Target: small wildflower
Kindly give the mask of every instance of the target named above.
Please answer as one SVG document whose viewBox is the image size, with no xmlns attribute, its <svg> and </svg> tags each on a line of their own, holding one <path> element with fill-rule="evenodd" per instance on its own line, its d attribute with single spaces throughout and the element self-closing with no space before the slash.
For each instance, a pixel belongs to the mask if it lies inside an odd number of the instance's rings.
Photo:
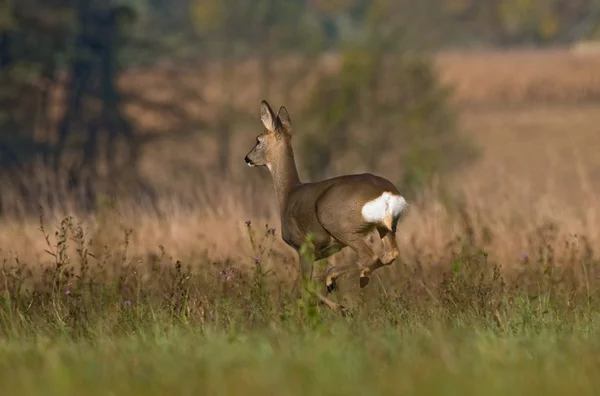
<svg viewBox="0 0 600 396">
<path fill-rule="evenodd" d="M 274 228 L 269 228 L 267 232 L 272 235 L 274 235 L 276 231 L 276 229 Z"/>
<path fill-rule="evenodd" d="M 255 263 L 256 264 L 260 263 L 260 259 L 255 257 L 254 256 L 253 260 Z"/>
<path fill-rule="evenodd" d="M 67 289 L 65 293 L 66 295 L 70 295 L 71 294 L 71 290 L 69 289 Z"/>
<path fill-rule="evenodd" d="M 123 303 L 127 306 L 131 306 L 131 301 L 129 300 L 127 300 Z"/>
<path fill-rule="evenodd" d="M 247 227 L 250 227 L 251 225 L 251 221 L 249 220 L 248 219 L 245 223 Z"/>
<path fill-rule="evenodd" d="M 521 259 L 521 261 L 527 261 L 528 257 L 529 256 L 525 253 L 522 253 L 520 257 Z"/>
<path fill-rule="evenodd" d="M 220 271 L 219 274 L 224 277 L 225 281 L 229 281 L 235 278 L 235 272 L 236 272 L 235 268 L 228 268 L 228 269 Z"/>
</svg>

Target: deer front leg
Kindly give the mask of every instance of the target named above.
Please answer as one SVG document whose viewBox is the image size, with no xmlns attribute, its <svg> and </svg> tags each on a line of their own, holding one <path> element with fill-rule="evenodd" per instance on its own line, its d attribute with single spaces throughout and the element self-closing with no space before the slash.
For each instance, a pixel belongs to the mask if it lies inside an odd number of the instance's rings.
<svg viewBox="0 0 600 396">
<path fill-rule="evenodd" d="M 340 314 L 345 317 L 348 313 L 345 307 L 332 301 L 319 292 L 314 290 L 314 285 L 312 282 L 311 275 L 313 263 L 310 258 L 306 257 L 299 252 L 298 252 L 301 269 L 301 278 L 300 276 L 301 287 L 306 291 L 312 296 L 317 298 L 321 304 L 324 304 L 335 313 Z"/>
</svg>

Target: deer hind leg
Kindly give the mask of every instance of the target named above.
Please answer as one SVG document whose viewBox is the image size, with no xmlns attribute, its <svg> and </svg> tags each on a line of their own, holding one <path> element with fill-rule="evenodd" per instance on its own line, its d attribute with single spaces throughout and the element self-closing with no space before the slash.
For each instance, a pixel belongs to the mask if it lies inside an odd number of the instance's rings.
<svg viewBox="0 0 600 396">
<path fill-rule="evenodd" d="M 391 231 L 387 231 L 382 238 L 383 246 L 383 251 L 380 257 L 380 260 L 383 265 L 389 265 L 392 263 L 400 256 L 400 252 L 397 244 L 395 232 Z"/>
<path fill-rule="evenodd" d="M 363 272 L 375 264 L 376 264 L 379 259 L 377 255 L 372 250 L 364 240 L 362 234 L 356 233 L 347 237 L 341 236 L 334 236 L 357 253 L 358 259 L 355 264 L 348 265 L 334 266 L 327 271 L 326 282 L 327 292 L 329 293 L 335 289 L 336 285 L 336 280 L 341 276 L 347 273 L 357 271 L 361 271 Z"/>
<path fill-rule="evenodd" d="M 370 278 L 374 271 L 384 266 L 390 265 L 400 256 L 400 252 L 397 243 L 394 231 L 384 230 L 378 230 L 380 235 L 382 238 L 383 250 L 378 260 L 366 269 L 361 272 L 361 283 L 360 281 L 361 288 L 366 286 L 369 282 Z"/>
</svg>

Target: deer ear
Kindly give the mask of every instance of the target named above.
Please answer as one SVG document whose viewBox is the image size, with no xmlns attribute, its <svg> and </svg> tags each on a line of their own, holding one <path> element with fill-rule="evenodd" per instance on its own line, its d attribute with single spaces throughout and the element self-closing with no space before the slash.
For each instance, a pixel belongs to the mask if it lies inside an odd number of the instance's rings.
<svg viewBox="0 0 600 396">
<path fill-rule="evenodd" d="M 290 136 L 292 133 L 292 126 L 291 119 L 287 110 L 284 106 L 281 106 L 278 112 L 277 117 L 283 128 L 285 132 L 289 134 Z"/>
<path fill-rule="evenodd" d="M 261 120 L 266 129 L 270 132 L 274 132 L 276 128 L 276 118 L 269 104 L 265 100 L 261 100 Z"/>
</svg>

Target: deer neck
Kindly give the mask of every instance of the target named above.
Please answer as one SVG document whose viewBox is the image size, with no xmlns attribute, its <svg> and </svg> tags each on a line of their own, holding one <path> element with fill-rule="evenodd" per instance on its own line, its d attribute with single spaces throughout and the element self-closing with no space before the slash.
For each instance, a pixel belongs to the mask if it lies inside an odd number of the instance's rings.
<svg viewBox="0 0 600 396">
<path fill-rule="evenodd" d="M 288 145 L 280 156 L 270 164 L 269 169 L 271 173 L 280 209 L 280 211 L 283 211 L 286 205 L 292 189 L 296 186 L 300 184 L 300 181 L 297 170 L 294 156 L 292 148 Z"/>
</svg>

